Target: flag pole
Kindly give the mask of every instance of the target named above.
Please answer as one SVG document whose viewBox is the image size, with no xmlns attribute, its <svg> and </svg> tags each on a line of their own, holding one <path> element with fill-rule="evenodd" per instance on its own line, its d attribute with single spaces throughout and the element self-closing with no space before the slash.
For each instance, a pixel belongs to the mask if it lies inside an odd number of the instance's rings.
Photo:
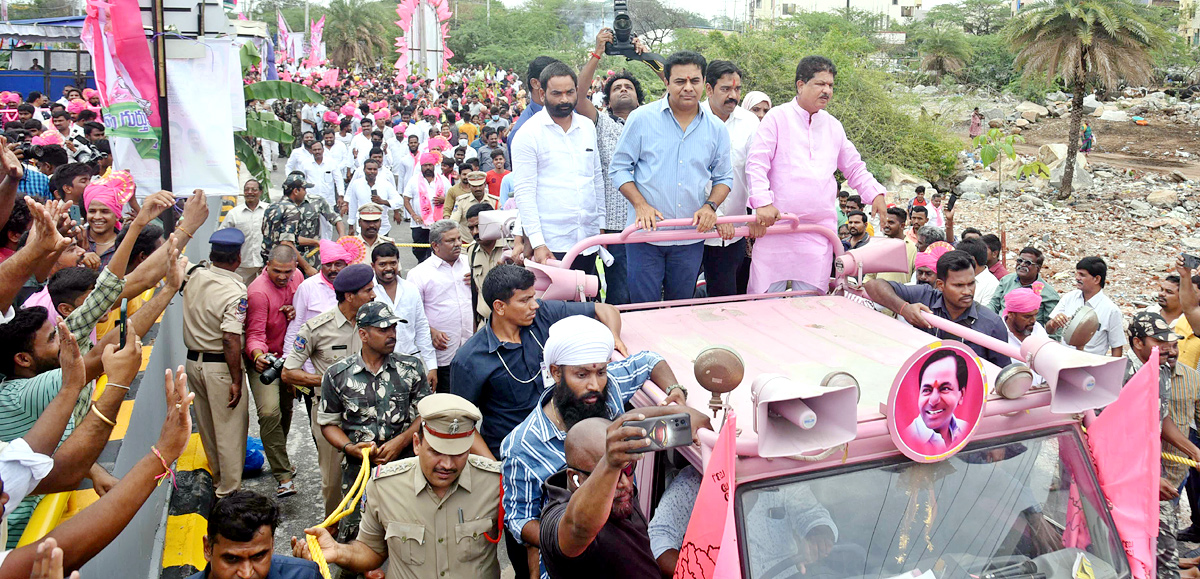
<svg viewBox="0 0 1200 579">
<path fill-rule="evenodd" d="M 174 190 L 171 170 L 171 158 L 169 118 L 169 104 L 167 96 L 167 85 L 166 58 L 164 31 L 164 11 L 163 0 L 150 0 L 153 13 L 154 57 L 157 76 L 158 97 L 158 107 L 161 129 L 161 136 L 158 143 L 159 153 L 160 189 L 168 191 Z M 166 211 L 161 216 L 165 236 L 169 236 L 174 230 L 176 223 L 176 211 Z"/>
</svg>

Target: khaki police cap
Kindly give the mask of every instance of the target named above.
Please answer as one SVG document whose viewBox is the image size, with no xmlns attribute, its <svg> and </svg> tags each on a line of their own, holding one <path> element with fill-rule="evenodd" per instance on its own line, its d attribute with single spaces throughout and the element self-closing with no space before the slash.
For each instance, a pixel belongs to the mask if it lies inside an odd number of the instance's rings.
<svg viewBox="0 0 1200 579">
<path fill-rule="evenodd" d="M 425 397 L 418 403 L 417 410 L 423 421 L 422 438 L 437 452 L 448 455 L 460 455 L 467 452 L 473 444 L 477 425 L 481 418 L 481 414 L 477 407 L 463 397 L 446 393 L 436 393 Z"/>
</svg>

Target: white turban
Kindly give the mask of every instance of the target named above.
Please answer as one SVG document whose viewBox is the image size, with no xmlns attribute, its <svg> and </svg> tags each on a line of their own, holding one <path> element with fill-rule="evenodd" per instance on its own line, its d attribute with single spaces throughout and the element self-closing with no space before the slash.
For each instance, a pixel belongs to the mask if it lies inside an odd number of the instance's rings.
<svg viewBox="0 0 1200 579">
<path fill-rule="evenodd" d="M 772 105 L 770 97 L 762 91 L 752 91 L 744 97 L 741 106 L 748 110 L 760 103 L 765 101 L 770 106 Z"/>
<path fill-rule="evenodd" d="M 553 380 L 549 372 L 549 365 L 567 366 L 600 363 L 608 363 L 615 348 L 614 338 L 610 329 L 596 319 L 581 315 L 575 315 L 560 320 L 549 327 L 549 335 L 544 347 L 543 374 L 547 386 L 553 386 Z"/>
</svg>

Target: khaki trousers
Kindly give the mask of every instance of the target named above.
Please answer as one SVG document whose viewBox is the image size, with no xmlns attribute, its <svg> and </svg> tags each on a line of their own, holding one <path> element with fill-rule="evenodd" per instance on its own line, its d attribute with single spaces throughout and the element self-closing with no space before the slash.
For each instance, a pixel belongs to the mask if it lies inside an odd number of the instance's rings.
<svg viewBox="0 0 1200 579">
<path fill-rule="evenodd" d="M 229 395 L 232 382 L 227 365 L 223 362 L 207 362 L 188 360 L 185 366 L 189 389 L 196 394 L 194 402 L 196 420 L 201 440 L 213 477 L 216 497 L 220 498 L 228 495 L 240 488 L 245 458 L 248 426 L 248 398 L 244 394 L 235 408 L 228 408 Z"/>
<path fill-rule="evenodd" d="M 272 384 L 262 384 L 260 373 L 254 370 L 252 362 L 248 371 L 249 386 L 254 399 L 261 438 L 266 458 L 270 465 L 272 474 L 279 483 L 292 479 L 290 459 L 287 454 L 287 434 L 282 423 L 282 410 L 284 406 L 290 414 L 292 407 L 292 397 L 281 392 L 286 387 L 278 377 Z"/>
</svg>

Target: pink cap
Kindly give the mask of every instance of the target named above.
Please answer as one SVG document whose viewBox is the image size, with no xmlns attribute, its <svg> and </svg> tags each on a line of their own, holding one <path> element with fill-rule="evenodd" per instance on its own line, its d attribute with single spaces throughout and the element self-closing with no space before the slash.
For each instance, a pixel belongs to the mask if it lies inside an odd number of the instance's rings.
<svg viewBox="0 0 1200 579">
<path fill-rule="evenodd" d="M 340 260 L 350 262 L 351 257 L 342 245 L 334 241 L 325 239 L 319 240 L 319 247 L 321 258 L 321 264 L 328 264 Z"/>
<path fill-rule="evenodd" d="M 421 165 L 429 164 L 433 164 L 435 165 L 440 164 L 440 157 L 437 153 L 431 152 L 427 152 L 420 155 L 419 160 Z"/>
<path fill-rule="evenodd" d="M 338 121 L 338 116 L 336 112 L 332 111 L 325 111 L 322 116 L 324 122 L 329 123 L 334 123 Z"/>
<path fill-rule="evenodd" d="M 360 93 L 361 92 L 357 89 L 351 89 L 348 94 L 352 97 L 358 97 Z"/>
<path fill-rule="evenodd" d="M 340 113 L 344 116 L 352 116 L 356 109 L 351 103 L 345 103 L 340 109 Z"/>
<path fill-rule="evenodd" d="M 387 111 L 382 110 L 378 110 L 373 115 L 375 119 L 381 121 L 387 119 L 389 115 L 388 115 Z"/>
</svg>

